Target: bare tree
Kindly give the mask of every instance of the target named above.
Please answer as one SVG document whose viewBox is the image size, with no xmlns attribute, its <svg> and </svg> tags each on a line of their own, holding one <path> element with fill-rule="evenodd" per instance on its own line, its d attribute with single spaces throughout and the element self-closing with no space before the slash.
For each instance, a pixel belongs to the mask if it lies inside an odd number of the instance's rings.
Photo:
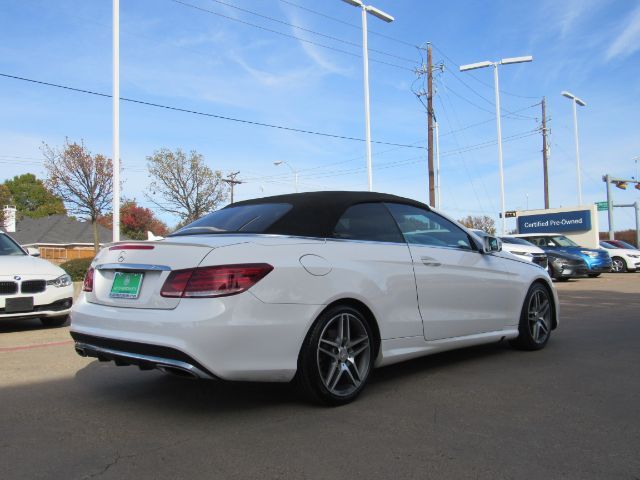
<svg viewBox="0 0 640 480">
<path fill-rule="evenodd" d="M 43 142 L 42 150 L 45 157 L 45 167 L 47 171 L 47 177 L 46 184 L 53 193 L 63 199 L 69 211 L 91 221 L 93 227 L 94 247 L 97 253 L 100 242 L 96 220 L 108 210 L 111 205 L 113 189 L 113 169 L 112 160 L 100 154 L 92 155 L 81 140 L 79 144 L 66 139 L 62 150 L 53 148 Z"/>
<path fill-rule="evenodd" d="M 195 151 L 191 151 L 188 156 L 180 149 L 173 151 L 166 149 L 160 149 L 147 159 L 149 172 L 153 180 L 150 186 L 151 194 L 146 194 L 148 200 L 164 211 L 179 216 L 182 224 L 186 224 L 213 210 L 228 198 L 228 186 L 222 181 L 222 172 L 211 170 L 204 162 L 203 156 Z"/>
<path fill-rule="evenodd" d="M 459 224 L 460 223 L 468 228 L 471 228 L 481 230 L 491 235 L 495 235 L 496 231 L 495 225 L 495 221 L 491 218 L 487 216 L 473 216 L 469 215 L 459 220 Z"/>
</svg>

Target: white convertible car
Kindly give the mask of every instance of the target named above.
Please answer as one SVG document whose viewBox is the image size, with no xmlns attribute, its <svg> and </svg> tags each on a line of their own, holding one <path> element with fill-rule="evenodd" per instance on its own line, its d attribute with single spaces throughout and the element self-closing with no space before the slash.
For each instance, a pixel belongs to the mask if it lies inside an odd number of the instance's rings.
<svg viewBox="0 0 640 480">
<path fill-rule="evenodd" d="M 362 390 L 373 368 L 449 349 L 508 339 L 516 347 L 534 351 L 544 347 L 559 319 L 557 295 L 547 272 L 537 265 L 502 252 L 500 241 L 492 237 L 479 239 L 458 224 L 421 203 L 392 195 L 366 192 L 315 192 L 271 197 L 235 203 L 195 221 L 165 239 L 152 242 L 114 244 L 103 249 L 95 259 L 84 280 L 84 291 L 72 311 L 71 332 L 80 355 L 198 378 L 253 381 L 297 381 L 305 393 L 322 402 L 335 405 L 351 402 Z"/>
<path fill-rule="evenodd" d="M 71 277 L 61 268 L 49 262 L 30 255 L 12 239 L 6 234 L 0 231 L 0 319 L 17 319 L 38 318 L 46 326 L 58 326 L 66 323 L 73 301 L 73 287 Z"/>
</svg>

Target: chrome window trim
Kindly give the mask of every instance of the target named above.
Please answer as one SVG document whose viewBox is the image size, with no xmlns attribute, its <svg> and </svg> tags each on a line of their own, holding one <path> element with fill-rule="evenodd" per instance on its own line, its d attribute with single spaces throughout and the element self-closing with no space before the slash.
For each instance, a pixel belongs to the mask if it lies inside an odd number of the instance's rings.
<svg viewBox="0 0 640 480">
<path fill-rule="evenodd" d="M 348 239 L 330 237 L 324 238 L 328 242 L 332 241 L 333 242 L 347 242 L 368 243 L 388 245 L 401 245 L 406 246 L 409 244 L 406 242 L 394 242 L 380 241 L 370 240 Z"/>
<path fill-rule="evenodd" d="M 166 265 L 148 264 L 124 263 L 107 263 L 103 264 L 96 265 L 95 270 L 122 270 L 145 271 L 171 271 L 171 267 Z"/>
</svg>

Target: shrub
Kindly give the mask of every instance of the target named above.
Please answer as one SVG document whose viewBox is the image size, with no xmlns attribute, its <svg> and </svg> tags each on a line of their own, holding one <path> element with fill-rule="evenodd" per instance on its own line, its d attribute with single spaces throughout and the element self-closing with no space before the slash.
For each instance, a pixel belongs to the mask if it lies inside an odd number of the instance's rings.
<svg viewBox="0 0 640 480">
<path fill-rule="evenodd" d="M 70 260 L 61 264 L 60 267 L 64 270 L 71 276 L 73 281 L 82 281 L 86 272 L 91 264 L 92 258 L 82 258 Z"/>
</svg>

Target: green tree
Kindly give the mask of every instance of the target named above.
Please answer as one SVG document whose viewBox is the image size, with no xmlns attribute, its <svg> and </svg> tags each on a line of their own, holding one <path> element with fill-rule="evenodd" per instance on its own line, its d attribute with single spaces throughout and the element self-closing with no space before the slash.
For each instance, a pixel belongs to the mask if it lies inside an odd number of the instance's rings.
<svg viewBox="0 0 640 480">
<path fill-rule="evenodd" d="M 207 166 L 202 155 L 192 150 L 188 155 L 180 149 L 173 151 L 166 149 L 160 149 L 151 156 L 147 158 L 149 174 L 152 181 L 150 187 L 151 194 L 146 194 L 147 198 L 160 210 L 178 216 L 183 223 L 190 223 L 205 214 L 214 210 L 227 199 L 229 188 L 222 179 L 221 171 L 214 171 Z"/>
<path fill-rule="evenodd" d="M 457 221 L 466 227 L 469 228 L 481 230 L 491 235 L 495 235 L 496 231 L 495 225 L 495 221 L 491 218 L 487 216 L 473 216 L 469 215 Z"/>
<path fill-rule="evenodd" d="M 57 149 L 43 143 L 43 153 L 45 157 L 45 166 L 48 175 L 47 186 L 58 196 L 63 200 L 71 212 L 91 221 L 93 228 L 95 250 L 98 251 L 100 242 L 97 224 L 97 219 L 106 213 L 111 205 L 113 189 L 113 167 L 111 159 L 99 154 L 93 155 L 83 143 L 70 142 L 66 139 L 62 149 Z"/>
<path fill-rule="evenodd" d="M 18 216 L 25 216 L 34 218 L 38 218 L 56 214 L 66 214 L 66 210 L 63 202 L 61 198 L 55 195 L 45 186 L 44 182 L 31 173 L 15 176 L 13 179 L 5 181 L 4 185 L 7 189 L 17 210 Z"/>
</svg>

